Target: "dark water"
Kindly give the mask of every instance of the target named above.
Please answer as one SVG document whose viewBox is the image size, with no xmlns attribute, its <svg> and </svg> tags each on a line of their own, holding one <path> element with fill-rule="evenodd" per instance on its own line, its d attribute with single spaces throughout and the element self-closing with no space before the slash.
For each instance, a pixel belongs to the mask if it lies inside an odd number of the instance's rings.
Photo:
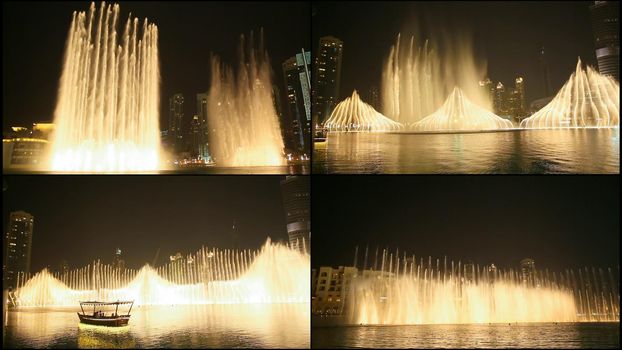
<svg viewBox="0 0 622 350">
<path fill-rule="evenodd" d="M 3 348 L 176 348 L 229 348 L 233 347 L 254 348 L 310 348 L 310 313 L 308 304 L 271 304 L 249 305 L 218 305 L 172 306 L 141 308 L 133 308 L 128 327 L 102 327 L 80 324 L 75 310 L 40 310 L 10 311 L 6 313 L 5 326 L 3 330 Z"/>
<path fill-rule="evenodd" d="M 173 169 L 162 170 L 149 172 L 126 172 L 117 174 L 159 174 L 163 175 L 178 174 L 207 174 L 230 175 L 237 175 L 242 174 L 247 175 L 254 174 L 277 175 L 298 175 L 311 173 L 309 164 L 295 164 L 297 165 L 277 166 L 251 167 L 220 167 L 216 166 L 194 167 L 181 167 Z M 18 169 L 12 168 L 7 168 L 3 169 L 3 174 L 90 174 L 92 173 L 64 172 L 55 172 L 36 170 L 25 168 Z"/>
<path fill-rule="evenodd" d="M 402 326 L 359 326 L 337 327 L 320 327 L 312 329 L 312 348 L 341 348 L 345 347 L 368 348 L 620 348 L 620 334 L 619 323 L 588 323 L 546 324 L 514 324 L 510 326 L 506 324 L 484 325 L 424 325 Z"/>
<path fill-rule="evenodd" d="M 329 133 L 327 143 L 316 143 L 313 159 L 312 173 L 457 173 L 461 174 L 486 173 L 504 173 L 515 174 L 538 173 L 578 173 L 583 174 L 620 173 L 619 160 L 620 155 L 619 136 L 619 128 L 607 129 L 528 130 L 479 133 L 435 134 L 363 133 Z"/>
</svg>

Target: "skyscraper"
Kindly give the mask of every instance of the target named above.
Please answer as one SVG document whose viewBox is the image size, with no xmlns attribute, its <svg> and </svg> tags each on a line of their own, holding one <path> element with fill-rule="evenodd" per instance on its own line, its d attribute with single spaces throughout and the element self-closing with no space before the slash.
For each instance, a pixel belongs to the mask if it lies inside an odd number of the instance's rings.
<svg viewBox="0 0 622 350">
<path fill-rule="evenodd" d="M 208 92 L 203 93 L 199 93 L 196 95 L 197 103 L 197 113 L 199 120 L 199 138 L 198 142 L 199 144 L 198 153 L 201 159 L 209 159 L 210 157 L 209 153 L 208 136 L 208 125 L 207 121 L 208 115 L 208 107 L 207 103 L 208 99 Z"/>
<path fill-rule="evenodd" d="M 189 136 L 190 152 L 190 156 L 194 159 L 198 159 L 201 154 L 202 147 L 201 146 L 202 137 L 201 136 L 200 119 L 198 115 L 194 115 L 190 125 Z"/>
<path fill-rule="evenodd" d="M 116 248 L 115 253 L 113 260 L 113 268 L 119 270 L 124 270 L 125 268 L 125 262 L 122 258 L 122 251 L 120 248 Z"/>
<path fill-rule="evenodd" d="M 340 39 L 330 36 L 320 38 L 318 53 L 315 59 L 313 93 L 313 124 L 323 124 L 329 116 L 339 99 L 340 80 L 343 48 L 343 43 Z"/>
<path fill-rule="evenodd" d="M 184 98 L 182 93 L 176 93 L 169 98 L 169 124 L 168 135 L 170 142 L 171 146 L 175 152 L 179 152 L 183 146 L 183 129 L 182 124 L 184 113 Z"/>
<path fill-rule="evenodd" d="M 309 66 L 311 57 L 309 52 L 303 50 L 295 56 L 290 58 L 283 63 L 283 70 L 287 92 L 288 109 L 296 145 L 304 154 L 310 154 L 311 105 L 310 73 Z"/>
<path fill-rule="evenodd" d="M 285 216 L 290 245 L 301 252 L 310 252 L 310 182 L 308 177 L 304 176 L 287 176 L 285 180 L 281 181 L 281 186 L 283 202 L 285 212 Z"/>
<path fill-rule="evenodd" d="M 620 29 L 619 24 L 619 1 L 596 1 L 590 7 L 591 16 L 599 73 L 611 76 L 619 81 L 619 33 Z"/>
<path fill-rule="evenodd" d="M 19 273 L 30 273 L 31 255 L 33 227 L 34 217 L 30 214 L 23 211 L 10 212 L 9 226 L 6 235 L 6 251 L 4 257 L 4 288 L 16 288 L 17 277 Z"/>
<path fill-rule="evenodd" d="M 521 278 L 523 283 L 532 286 L 536 283 L 535 278 L 535 262 L 533 259 L 529 258 L 524 258 L 526 259 L 521 260 L 520 264 L 521 272 Z"/>
<path fill-rule="evenodd" d="M 552 94 L 550 79 L 548 63 L 545 54 L 545 48 L 541 47 L 539 54 L 539 62 L 540 66 L 543 85 L 544 91 L 544 97 L 548 97 Z"/>
</svg>

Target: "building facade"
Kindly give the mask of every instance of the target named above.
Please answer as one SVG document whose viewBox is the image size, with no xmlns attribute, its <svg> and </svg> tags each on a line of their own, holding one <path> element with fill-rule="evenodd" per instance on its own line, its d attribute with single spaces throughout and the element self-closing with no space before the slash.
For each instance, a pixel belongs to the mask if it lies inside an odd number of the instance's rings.
<svg viewBox="0 0 622 350">
<path fill-rule="evenodd" d="M 184 138 L 183 135 L 183 129 L 184 105 L 184 96 L 180 93 L 176 93 L 169 98 L 169 119 L 168 130 L 169 144 L 173 152 L 178 152 L 182 151 Z"/>
<path fill-rule="evenodd" d="M 595 49 L 598 65 L 599 72 L 604 75 L 612 76 L 619 81 L 619 50 L 619 33 L 620 29 L 619 24 L 619 1 L 596 1 L 590 7 L 590 11 L 594 37 Z"/>
<path fill-rule="evenodd" d="M 290 246 L 304 253 L 310 253 L 310 231 L 311 227 L 310 218 L 310 181 L 308 176 L 287 176 L 285 180 L 281 181 L 282 195 Z"/>
<path fill-rule="evenodd" d="M 291 128 L 294 142 L 294 146 L 299 151 L 306 155 L 310 154 L 311 111 L 310 62 L 311 59 L 310 52 L 302 50 L 302 52 L 286 60 L 282 65 L 286 90 L 288 117 L 290 125 L 285 128 Z"/>
<path fill-rule="evenodd" d="M 209 152 L 208 125 L 208 92 L 196 94 L 197 104 L 197 114 L 199 121 L 199 130 L 198 147 L 197 151 L 199 159 L 206 160 L 212 160 Z"/>
<path fill-rule="evenodd" d="M 314 80 L 313 87 L 313 125 L 322 125 L 328 118 L 339 100 L 339 96 L 343 47 L 343 43 L 340 39 L 330 36 L 320 37 L 318 52 L 315 58 L 315 62 L 313 76 Z"/>
<path fill-rule="evenodd" d="M 340 266 L 336 268 L 322 266 L 317 273 L 317 277 L 315 283 L 311 283 L 316 287 L 312 291 L 312 313 L 320 315 L 339 315 L 343 313 L 346 298 L 353 280 L 357 277 L 358 273 L 357 269 L 353 267 Z"/>
<path fill-rule="evenodd" d="M 4 264 L 3 268 L 4 276 L 4 288 L 15 288 L 17 283 L 18 274 L 22 273 L 28 275 L 30 272 L 32 241 L 34 218 L 31 214 L 23 211 L 10 212 L 9 226 L 6 235 L 6 251 L 4 255 Z"/>
</svg>

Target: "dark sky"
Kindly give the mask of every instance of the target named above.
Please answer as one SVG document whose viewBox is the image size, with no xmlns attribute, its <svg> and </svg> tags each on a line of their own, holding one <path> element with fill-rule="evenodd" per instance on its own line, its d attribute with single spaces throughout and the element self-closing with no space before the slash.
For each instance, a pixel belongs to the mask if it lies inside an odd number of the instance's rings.
<svg viewBox="0 0 622 350">
<path fill-rule="evenodd" d="M 237 50 L 240 34 L 248 34 L 252 29 L 257 33 L 263 26 L 266 48 L 271 58 L 275 81 L 283 92 L 283 75 L 281 65 L 283 61 L 299 52 L 304 47 L 307 51 L 310 46 L 310 6 L 308 2 L 237 2 L 233 1 L 219 2 L 150 1 L 130 2 L 120 1 L 121 17 L 124 24 L 130 12 L 140 19 L 147 18 L 158 26 L 161 79 L 162 77 L 160 111 L 161 129 L 166 129 L 168 114 L 168 97 L 177 92 L 182 92 L 186 97 L 185 112 L 189 120 L 196 112 L 196 93 L 208 91 L 209 85 L 209 63 L 210 51 L 220 55 L 227 63 L 237 65 Z M 73 11 L 88 11 L 90 2 L 3 2 L 3 130 L 16 124 L 30 126 L 32 122 L 52 120 L 56 101 L 65 43 Z"/>
<path fill-rule="evenodd" d="M 389 247 L 394 254 L 396 248 L 421 257 L 441 257 L 445 255 L 451 260 L 469 260 L 481 264 L 493 263 L 504 268 L 517 267 L 521 258 L 530 257 L 535 259 L 537 268 L 556 270 L 579 266 L 612 267 L 619 266 L 619 177 L 615 176 L 314 176 L 311 189 L 322 188 L 312 193 L 313 238 L 312 243 L 312 266 L 339 265 L 352 266 L 355 246 L 359 245 L 359 262 L 362 266 L 365 244 L 370 246 L 369 260 L 371 264 L 376 245 Z"/>
<path fill-rule="evenodd" d="M 450 31 L 473 33 L 474 44 L 477 57 L 486 59 L 488 66 L 488 74 L 491 79 L 513 87 L 516 75 L 522 75 L 525 80 L 527 103 L 544 96 L 544 90 L 538 62 L 539 47 L 544 46 L 549 64 L 552 89 L 556 92 L 569 77 L 576 64 L 578 56 L 591 65 L 596 64 L 591 23 L 589 17 L 589 2 L 505 1 L 483 2 L 446 2 L 442 1 L 394 2 L 383 1 L 379 2 L 319 2 L 313 4 L 313 48 L 316 53 L 319 37 L 327 35 L 336 36 L 344 41 L 343 52 L 341 96 L 349 96 L 355 88 L 367 92 L 370 85 L 379 86 L 383 63 L 398 33 L 417 26 L 429 33 L 438 33 L 439 28 Z"/>
<path fill-rule="evenodd" d="M 202 245 L 220 248 L 232 248 L 231 226 L 235 219 L 240 248 L 259 248 L 269 235 L 273 241 L 288 240 L 281 196 L 280 181 L 285 178 L 281 176 L 112 176 L 83 175 L 73 176 L 24 176 L 5 176 L 8 188 L 3 194 L 3 226 L 6 231 L 10 211 L 23 210 L 35 215 L 32 254 L 32 270 L 37 271 L 47 265 L 57 269 L 61 259 L 67 259 L 71 267 L 81 267 L 99 258 L 110 264 L 116 247 L 121 247 L 128 267 L 138 268 L 147 262 L 151 263 L 160 247 L 159 263 L 178 251 L 184 254 L 196 252 Z"/>
</svg>

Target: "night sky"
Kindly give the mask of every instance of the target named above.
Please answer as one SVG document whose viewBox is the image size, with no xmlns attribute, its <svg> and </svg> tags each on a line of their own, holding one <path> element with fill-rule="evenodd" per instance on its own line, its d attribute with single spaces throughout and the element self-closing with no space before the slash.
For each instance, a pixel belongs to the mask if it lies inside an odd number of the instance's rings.
<svg viewBox="0 0 622 350">
<path fill-rule="evenodd" d="M 371 85 L 380 86 L 382 66 L 398 33 L 411 33 L 417 25 L 422 31 L 436 35 L 441 31 L 472 32 L 476 56 L 487 61 L 489 78 L 494 81 L 501 81 L 507 86 L 514 86 L 514 78 L 518 75 L 524 76 L 527 103 L 545 96 L 538 60 L 539 47 L 543 46 L 549 63 L 551 87 L 553 94 L 563 85 L 575 68 L 578 55 L 586 63 L 596 65 L 589 6 L 590 2 L 501 1 L 489 2 L 445 2 L 441 1 L 409 2 L 319 2 L 313 4 L 313 48 L 316 53 L 319 37 L 330 34 L 343 40 L 343 52 L 341 98 L 349 96 L 355 88 L 366 94 Z"/>
<path fill-rule="evenodd" d="M 288 58 L 310 47 L 310 6 L 308 2 L 233 2 L 191 2 L 177 1 L 155 2 L 122 2 L 120 17 L 125 22 L 130 12 L 141 20 L 146 17 L 158 26 L 161 79 L 161 92 L 160 111 L 161 129 L 167 129 L 169 96 L 180 91 L 185 95 L 185 106 L 186 124 L 196 112 L 196 93 L 208 91 L 210 79 L 209 66 L 210 51 L 218 54 L 227 63 L 237 65 L 237 50 L 241 33 L 247 36 L 252 29 L 256 34 L 263 26 L 266 49 L 272 60 L 273 78 L 284 94 L 284 85 L 281 64 Z M 30 126 L 33 122 L 52 121 L 62 67 L 64 49 L 73 11 L 88 11 L 90 2 L 47 2 L 3 2 L 3 130 L 15 125 Z"/>
<path fill-rule="evenodd" d="M 32 252 L 32 272 L 38 271 L 47 265 L 56 270 L 61 259 L 66 259 L 72 268 L 82 267 L 96 259 L 111 263 L 116 247 L 121 247 L 127 267 L 138 268 L 154 259 L 157 249 L 161 248 L 158 263 L 162 264 L 171 255 L 179 251 L 183 254 L 194 253 L 203 245 L 220 248 L 232 248 L 231 226 L 235 219 L 240 248 L 258 249 L 269 236 L 274 241 L 288 241 L 280 185 L 283 176 L 101 176 L 93 175 L 63 176 L 47 175 L 43 176 L 5 176 L 6 189 L 3 194 L 3 227 L 6 233 L 10 211 L 22 210 L 35 215 Z"/>
<path fill-rule="evenodd" d="M 362 266 L 366 243 L 370 246 L 368 265 L 372 264 L 376 246 L 388 247 L 393 254 L 396 248 L 419 257 L 441 258 L 445 255 L 451 260 L 471 261 L 481 264 L 493 263 L 504 268 L 517 267 L 521 259 L 528 257 L 535 259 L 537 268 L 547 268 L 558 271 L 564 268 L 587 266 L 604 267 L 619 267 L 619 178 L 615 176 L 314 176 L 312 180 L 312 189 L 323 188 L 312 193 L 312 266 L 353 266 L 355 245 L 359 245 L 358 263 Z"/>
</svg>

